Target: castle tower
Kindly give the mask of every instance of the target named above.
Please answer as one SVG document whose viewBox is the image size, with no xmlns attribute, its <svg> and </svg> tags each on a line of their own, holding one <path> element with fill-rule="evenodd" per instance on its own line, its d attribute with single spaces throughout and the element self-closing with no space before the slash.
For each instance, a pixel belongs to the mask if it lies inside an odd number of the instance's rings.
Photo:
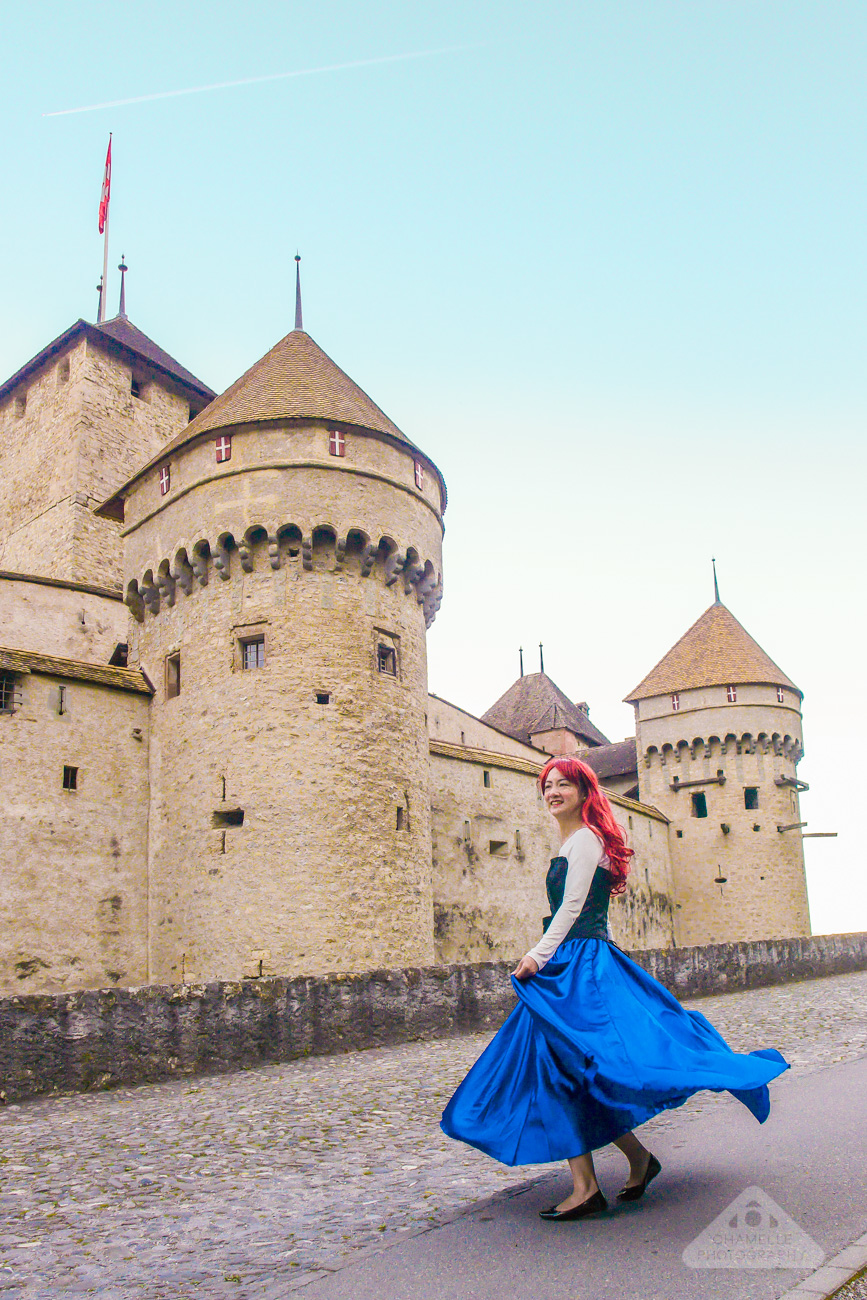
<svg viewBox="0 0 867 1300">
<path fill-rule="evenodd" d="M 810 931 L 798 793 L 807 787 L 797 779 L 796 766 L 802 754 L 801 692 L 756 643 L 718 598 L 626 698 L 635 708 L 640 798 L 669 817 L 677 943 L 688 945 L 807 935 Z"/>
<path fill-rule="evenodd" d="M 189 422 L 215 394 L 122 315 L 96 326 L 79 320 L 0 386 L 0 569 L 75 582 L 119 588 L 122 580 L 122 546 L 115 523 L 95 515 L 92 509 Z"/>
<path fill-rule="evenodd" d="M 151 981 L 162 982 L 423 964 L 433 959 L 429 770 L 425 628 L 439 607 L 445 485 L 437 468 L 301 328 L 296 328 L 209 406 L 99 510 L 123 523 L 127 602 L 131 612 L 130 664 L 140 665 L 157 689 L 152 705 L 149 842 Z"/>
</svg>

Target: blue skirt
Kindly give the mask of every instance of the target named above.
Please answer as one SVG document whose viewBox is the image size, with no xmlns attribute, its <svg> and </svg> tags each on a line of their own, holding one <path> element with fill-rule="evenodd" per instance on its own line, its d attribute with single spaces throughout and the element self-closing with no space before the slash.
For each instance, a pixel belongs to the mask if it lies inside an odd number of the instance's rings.
<svg viewBox="0 0 867 1300">
<path fill-rule="evenodd" d="M 440 1124 L 447 1135 L 470 1144 L 509 1166 L 567 1159 L 604 1146 L 662 1111 L 680 1106 L 698 1090 L 730 1091 L 763 1123 L 770 1111 L 767 1083 L 789 1067 L 778 1051 L 766 1049 L 743 1054 L 734 1052 L 704 1016 L 686 1009 L 655 980 L 617 948 L 599 939 L 566 940 L 538 974 L 522 982 L 512 979 L 519 1003 L 449 1100 Z"/>
</svg>

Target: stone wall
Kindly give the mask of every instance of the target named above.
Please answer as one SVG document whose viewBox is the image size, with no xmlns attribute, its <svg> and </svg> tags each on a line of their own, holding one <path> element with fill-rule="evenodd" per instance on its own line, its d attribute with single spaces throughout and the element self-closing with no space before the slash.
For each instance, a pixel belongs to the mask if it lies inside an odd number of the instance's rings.
<svg viewBox="0 0 867 1300">
<path fill-rule="evenodd" d="M 14 713 L 0 712 L 0 770 L 4 804 L 0 832 L 0 992 L 11 994 L 29 989 L 50 990 L 136 984 L 147 981 L 147 837 L 148 695 L 32 672 L 20 677 L 21 703 Z M 76 768 L 76 789 L 64 789 L 64 767 Z"/>
<path fill-rule="evenodd" d="M 281 1061 L 495 1028 L 515 1005 L 506 962 L 380 971 L 357 975 L 261 980 L 200 986 L 100 990 L 52 997 L 31 995 L 0 1000 L 0 1077 L 6 1100 L 19 1101 L 56 1092 L 128 1085 L 255 1066 L 264 1062 Z M 680 997 L 738 990 L 867 969 L 867 932 L 632 954 L 637 961 Z"/>
<path fill-rule="evenodd" d="M 156 466 L 131 485 L 125 503 L 127 594 L 131 609 L 130 663 L 141 666 L 158 689 L 152 705 L 149 840 L 152 978 L 238 979 L 249 974 L 309 974 L 431 962 L 433 953 L 425 621 L 435 613 L 434 592 L 441 579 L 439 487 L 431 474 L 416 488 L 413 453 L 372 437 L 347 435 L 345 457 L 329 456 L 329 426 L 324 421 L 234 429 L 229 461 L 217 462 L 214 435 L 172 451 L 170 491 L 162 496 Z M 245 668 L 244 642 L 261 639 L 263 662 Z M 175 695 L 167 673 L 180 662 L 180 691 Z M 392 658 L 383 668 L 379 647 Z"/>
<path fill-rule="evenodd" d="M 80 335 L 65 353 L 53 357 L 14 391 L 0 408 L 0 568 L 119 588 L 122 578 L 122 544 L 116 522 L 95 515 L 92 511 L 189 422 L 190 405 L 177 386 L 142 362 L 134 367 L 107 341 L 105 347 Z M 132 396 L 132 378 L 138 381 L 139 396 Z"/>
<path fill-rule="evenodd" d="M 431 819 L 433 850 L 433 892 L 436 959 L 445 963 L 515 959 L 538 942 L 542 918 L 548 914 L 544 874 L 559 845 L 557 827 L 540 798 L 537 779 L 547 756 L 508 737 L 437 697 L 429 698 L 428 721 L 431 734 Z M 614 938 L 624 948 L 663 947 L 672 944 L 674 915 L 667 821 L 655 810 L 606 790 L 635 854 L 627 893 L 611 901 L 611 921 Z"/>
<path fill-rule="evenodd" d="M 118 643 L 126 643 L 128 634 L 128 613 L 122 601 L 120 592 L 34 576 L 0 572 L 0 643 L 6 647 L 107 666 Z"/>
<path fill-rule="evenodd" d="M 810 928 L 795 767 L 801 752 L 801 722 L 796 693 L 784 690 L 784 703 L 778 703 L 776 686 L 737 685 L 737 702 L 728 705 L 724 685 L 681 692 L 679 711 L 672 711 L 670 695 L 641 701 L 637 709 L 639 781 L 642 801 L 655 805 L 671 820 L 670 842 L 676 909 L 676 937 L 681 945 L 729 942 L 773 935 L 809 934 Z M 756 806 L 748 809 L 744 791 L 754 790 Z M 693 795 L 705 801 L 698 816 Z"/>
</svg>

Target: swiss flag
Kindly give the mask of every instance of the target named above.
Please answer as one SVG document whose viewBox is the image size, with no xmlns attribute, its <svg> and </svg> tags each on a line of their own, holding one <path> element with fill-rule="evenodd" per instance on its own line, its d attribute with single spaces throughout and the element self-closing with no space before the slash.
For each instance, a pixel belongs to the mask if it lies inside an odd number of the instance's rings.
<svg viewBox="0 0 867 1300">
<path fill-rule="evenodd" d="M 104 176 L 99 207 L 99 234 L 104 233 L 106 221 L 107 221 L 110 196 L 111 170 L 111 133 L 110 136 L 106 156 Z"/>
</svg>

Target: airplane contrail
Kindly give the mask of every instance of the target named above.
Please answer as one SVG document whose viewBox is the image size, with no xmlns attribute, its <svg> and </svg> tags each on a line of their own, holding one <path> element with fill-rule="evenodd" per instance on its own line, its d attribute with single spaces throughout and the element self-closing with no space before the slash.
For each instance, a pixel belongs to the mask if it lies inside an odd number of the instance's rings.
<svg viewBox="0 0 867 1300">
<path fill-rule="evenodd" d="M 76 114 L 222 89 L 350 69 L 427 57 L 479 48 L 479 45 L 462 45 L 416 52 L 410 52 L 280 73 L 270 74 L 182 89 L 159 92 L 68 109 L 42 113 L 43 118 Z"/>
</svg>

